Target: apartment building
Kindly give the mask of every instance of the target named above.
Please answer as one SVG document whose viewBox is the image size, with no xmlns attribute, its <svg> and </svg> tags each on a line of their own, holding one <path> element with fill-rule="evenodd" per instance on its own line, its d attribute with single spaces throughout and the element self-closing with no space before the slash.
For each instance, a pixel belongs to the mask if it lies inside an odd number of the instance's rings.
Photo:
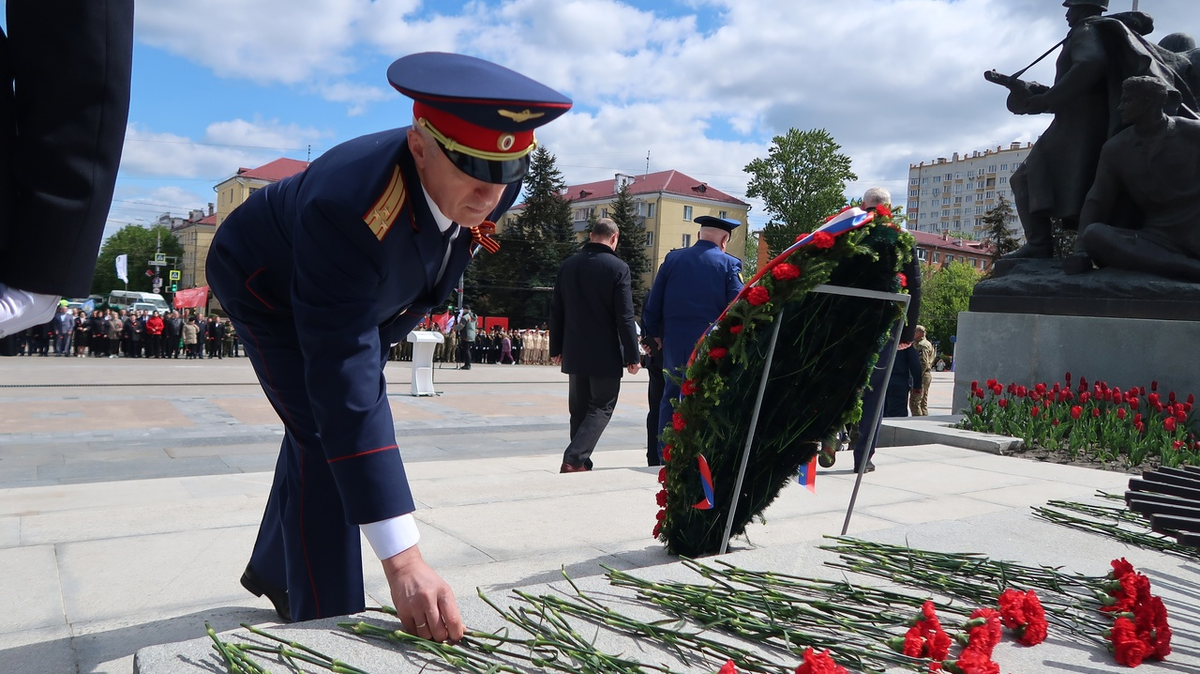
<svg viewBox="0 0 1200 674">
<path fill-rule="evenodd" d="M 744 225 L 734 230 L 726 251 L 744 260 L 746 253 L 746 223 L 749 204 L 674 169 L 638 176 L 616 173 L 613 179 L 568 186 L 563 194 L 571 204 L 574 230 L 581 241 L 585 238 L 589 218 L 607 217 L 621 187 L 626 185 L 635 205 L 635 215 L 646 230 L 645 245 L 650 271 L 644 280 L 650 286 L 659 267 L 670 250 L 692 246 L 698 228 L 693 219 L 707 215 L 739 221 Z M 501 228 L 512 222 L 524 206 L 519 203 L 504 215 L 498 224 Z"/>
<path fill-rule="evenodd" d="M 1009 183 L 1013 173 L 1028 156 L 1033 144 L 1012 143 L 1006 148 L 1002 147 L 961 155 L 954 153 L 950 159 L 940 157 L 930 162 L 910 165 L 906 211 L 908 226 L 912 231 L 939 234 L 944 232 L 955 233 L 983 231 L 982 216 L 997 205 L 1000 195 L 1012 203 L 1013 197 Z M 1023 233 L 1014 212 L 1009 223 L 1010 228 L 1023 241 Z"/>
</svg>

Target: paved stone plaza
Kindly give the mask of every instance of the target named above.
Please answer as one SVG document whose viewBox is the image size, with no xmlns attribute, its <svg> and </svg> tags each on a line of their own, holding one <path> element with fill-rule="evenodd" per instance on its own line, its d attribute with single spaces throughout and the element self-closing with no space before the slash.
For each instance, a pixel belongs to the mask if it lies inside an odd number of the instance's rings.
<svg viewBox="0 0 1200 674">
<path fill-rule="evenodd" d="M 281 430 L 243 358 L 204 362 L 0 358 L 0 531 L 0 672 L 132 672 L 135 652 L 147 647 L 138 666 L 144 674 L 181 671 L 213 672 L 214 662 L 194 662 L 195 644 L 170 644 L 202 637 L 206 619 L 219 631 L 275 618 L 267 600 L 253 598 L 238 585 L 261 516 Z M 564 566 L 573 577 L 600 584 L 601 564 L 626 570 L 673 563 L 652 537 L 657 470 L 644 467 L 645 374 L 626 378 L 617 412 L 597 451 L 594 473 L 557 474 L 567 431 L 566 377 L 552 367 L 483 365 L 469 371 L 435 370 L 437 397 L 411 398 L 407 363 L 387 368 L 398 435 L 418 503 L 423 554 L 455 587 L 468 620 L 485 618 L 475 587 L 501 597 L 507 589 L 552 582 Z M 912 536 L 914 544 L 948 543 L 990 520 L 1025 522 L 1028 506 L 1053 498 L 1085 499 L 1099 489 L 1122 491 L 1128 476 L 1039 463 L 939 445 L 882 449 L 875 461 L 880 469 L 866 477 L 849 533 L 891 540 Z M 821 472 L 815 495 L 793 484 L 736 545 L 741 560 L 810 559 L 813 541 L 840 532 L 853 480 L 845 453 L 834 468 Z M 1198 667 L 1196 608 L 1170 606 L 1178 614 L 1176 672 Z M 1060 548 L 1064 529 L 1051 528 L 1014 548 L 1019 555 L 1044 548 L 1049 563 L 1071 552 Z M 953 375 L 936 373 L 930 412 L 948 414 Z M 367 589 L 373 601 L 387 601 L 386 583 L 366 547 Z M 1113 669 L 1102 656 L 1061 669 L 1074 672 Z M 1103 573 L 1108 559 L 1088 559 L 1087 573 Z M 1124 546 L 1091 544 L 1107 553 L 1126 554 Z M 1195 583 L 1196 568 L 1171 571 Z"/>
</svg>

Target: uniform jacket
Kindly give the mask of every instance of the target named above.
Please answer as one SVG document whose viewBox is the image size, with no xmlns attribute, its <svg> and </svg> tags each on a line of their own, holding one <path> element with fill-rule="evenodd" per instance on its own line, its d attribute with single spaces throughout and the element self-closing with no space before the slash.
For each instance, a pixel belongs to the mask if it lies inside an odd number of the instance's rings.
<svg viewBox="0 0 1200 674">
<path fill-rule="evenodd" d="M 624 366 L 639 363 L 640 357 L 634 320 L 629 267 L 606 244 L 589 242 L 578 252 L 563 262 L 557 274 L 551 308 L 549 356 L 562 356 L 562 373 L 594 376 L 619 377 Z"/>
<path fill-rule="evenodd" d="M 697 342 L 711 323 L 716 320 L 743 287 L 740 260 L 724 252 L 716 244 L 702 239 L 689 248 L 670 252 L 659 269 L 643 312 L 643 320 L 648 336 L 663 339 L 664 366 L 672 371 L 686 362 Z"/>
<path fill-rule="evenodd" d="M 349 522 L 358 524 L 379 521 L 415 510 L 398 451 L 390 451 L 397 443 L 382 370 L 392 343 L 401 341 L 432 307 L 442 304 L 470 261 L 471 235 L 464 230 L 456 237 L 444 274 L 438 278 L 447 243 L 432 217 L 407 145 L 407 127 L 359 137 L 332 148 L 301 173 L 258 190 L 226 219 L 215 236 L 206 267 L 213 291 L 235 321 L 265 325 L 271 332 L 299 339 L 307 391 L 325 452 Z M 506 189 L 491 219 L 508 210 L 520 191 L 519 182 Z"/>
</svg>

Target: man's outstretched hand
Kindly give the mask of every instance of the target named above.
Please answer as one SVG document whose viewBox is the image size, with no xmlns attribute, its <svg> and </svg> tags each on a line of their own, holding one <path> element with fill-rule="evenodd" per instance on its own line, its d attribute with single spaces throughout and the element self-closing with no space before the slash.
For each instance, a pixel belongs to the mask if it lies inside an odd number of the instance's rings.
<svg viewBox="0 0 1200 674">
<path fill-rule="evenodd" d="M 414 546 L 382 562 L 394 606 L 406 632 L 436 642 L 458 642 L 464 636 L 464 627 L 451 587 L 422 559 L 418 546 Z"/>
</svg>

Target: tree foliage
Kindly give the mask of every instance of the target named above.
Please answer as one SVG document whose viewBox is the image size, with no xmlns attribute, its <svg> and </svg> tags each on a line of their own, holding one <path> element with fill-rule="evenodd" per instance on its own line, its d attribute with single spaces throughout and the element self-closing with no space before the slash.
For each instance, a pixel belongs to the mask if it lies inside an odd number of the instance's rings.
<svg viewBox="0 0 1200 674">
<path fill-rule="evenodd" d="M 958 314 L 967 310 L 975 285 L 981 278 L 979 271 L 965 262 L 956 261 L 940 268 L 928 265 L 922 265 L 922 287 L 921 292 L 920 323 L 926 327 L 927 336 L 937 347 L 940 354 L 952 352 L 951 336 L 956 335 Z"/>
<path fill-rule="evenodd" d="M 170 232 L 169 228 L 160 225 L 149 228 L 131 224 L 122 228 L 105 240 L 98 255 L 92 286 L 92 293 L 107 295 L 113 289 L 125 289 L 125 283 L 117 278 L 115 263 L 117 256 L 124 254 L 128 255 L 127 267 L 129 280 L 128 289 L 133 291 L 152 292 L 152 279 L 145 271 L 155 269 L 147 264 L 154 256 L 161 237 L 161 252 L 170 257 L 182 259 L 184 252 L 183 246 Z M 159 273 L 165 277 L 169 268 L 161 267 Z M 163 284 L 170 284 L 165 278 Z"/>
<path fill-rule="evenodd" d="M 1020 245 L 1019 240 L 1010 228 L 1009 223 L 1013 215 L 1012 205 L 1002 193 L 995 206 L 986 212 L 982 218 L 983 226 L 983 239 L 991 244 L 993 260 L 997 260 L 1004 255 L 1017 249 Z"/>
<path fill-rule="evenodd" d="M 630 267 L 634 312 L 635 316 L 640 316 L 643 304 L 648 291 L 644 286 L 643 275 L 649 272 L 649 262 L 645 250 L 645 226 L 637 219 L 635 202 L 629 192 L 627 185 L 622 185 L 613 204 L 610 208 L 610 216 L 618 227 L 620 234 L 616 253 Z"/>
<path fill-rule="evenodd" d="M 851 159 L 840 152 L 840 146 L 825 129 L 802 131 L 792 128 L 784 135 L 774 137 L 767 157 L 753 160 L 743 169 L 752 176 L 747 187 L 747 196 L 762 199 L 771 220 L 763 231 L 773 258 L 794 242 L 798 235 L 813 231 L 826 217 L 840 209 L 845 203 L 845 184 L 858 178 L 850 169 Z"/>
<path fill-rule="evenodd" d="M 497 236 L 502 248 L 495 254 L 481 253 L 469 267 L 464 279 L 464 299 L 478 315 L 507 316 L 513 328 L 532 327 L 548 322 L 551 293 L 557 271 L 562 261 L 577 249 L 569 201 L 562 196 L 566 184 L 556 165 L 556 158 L 542 145 L 532 154 L 529 174 L 526 178 L 524 206 L 514 222 Z"/>
</svg>

